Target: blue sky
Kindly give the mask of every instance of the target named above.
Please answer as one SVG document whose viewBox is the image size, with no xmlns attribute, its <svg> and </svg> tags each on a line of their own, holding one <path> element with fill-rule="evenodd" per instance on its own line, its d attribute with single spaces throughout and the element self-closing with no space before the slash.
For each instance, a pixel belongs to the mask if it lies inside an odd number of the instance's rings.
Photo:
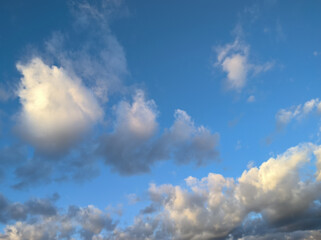
<svg viewBox="0 0 321 240">
<path fill-rule="evenodd" d="M 321 33 L 319 29 L 321 4 L 317 1 L 148 1 L 101 0 L 97 1 L 16 1 L 0 2 L 0 230 L 0 239 L 87 239 L 285 239 L 321 238 L 320 214 L 321 166 L 321 104 L 320 95 Z"/>
</svg>

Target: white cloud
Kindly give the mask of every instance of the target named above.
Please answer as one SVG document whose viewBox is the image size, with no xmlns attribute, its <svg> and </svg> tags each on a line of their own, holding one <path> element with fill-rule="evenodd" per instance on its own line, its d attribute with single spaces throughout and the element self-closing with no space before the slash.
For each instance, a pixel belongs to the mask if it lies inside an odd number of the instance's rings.
<svg viewBox="0 0 321 240">
<path fill-rule="evenodd" d="M 7 223 L 13 220 L 18 220 L 14 224 L 6 226 L 0 238 L 5 239 L 33 239 L 37 240 L 46 239 L 54 239 L 58 236 L 68 238 L 77 236 L 81 239 L 170 239 L 208 240 L 218 238 L 245 239 L 262 239 L 290 237 L 301 239 L 309 236 L 317 238 L 320 234 L 319 226 L 321 209 L 320 199 L 321 195 L 320 166 L 320 147 L 310 143 L 306 143 L 291 148 L 274 158 L 269 159 L 258 167 L 252 167 L 244 172 L 238 179 L 228 178 L 219 174 L 209 173 L 207 177 L 200 179 L 191 176 L 185 179 L 187 187 L 169 184 L 157 185 L 151 183 L 148 192 L 153 210 L 143 210 L 135 219 L 133 224 L 124 228 L 118 227 L 109 214 L 91 205 L 84 208 L 73 206 L 69 207 L 67 214 L 63 213 L 47 201 L 39 200 L 24 204 L 12 203 L 0 197 L 0 207 L 4 213 L 0 221 Z M 315 156 L 317 166 L 316 179 L 311 178 L 311 171 L 303 175 L 304 170 L 312 171 L 312 167 L 304 168 Z M 19 216 L 12 214 L 21 208 L 29 210 Z"/>
<path fill-rule="evenodd" d="M 134 97 L 132 105 L 124 101 L 120 102 L 116 109 L 116 118 L 117 116 L 116 125 L 116 131 L 123 133 L 128 136 L 125 137 L 131 136 L 136 139 L 147 139 L 151 137 L 155 132 L 159 124 L 156 121 L 157 114 L 156 110 L 156 106 L 153 100 L 146 101 L 144 96 L 144 92 L 139 89 Z"/>
<path fill-rule="evenodd" d="M 275 117 L 276 119 L 276 123 L 278 128 L 282 128 L 289 124 L 293 119 L 300 120 L 309 114 L 314 111 L 321 113 L 321 103 L 320 101 L 317 97 L 316 99 L 312 99 L 304 103 L 303 105 L 301 104 L 285 109 L 280 109 L 277 113 Z"/>
<path fill-rule="evenodd" d="M 227 83 L 230 89 L 239 89 L 243 88 L 246 82 L 247 73 L 248 71 L 247 60 L 246 56 L 244 56 L 239 54 L 235 54 L 230 57 L 226 57 L 222 63 L 222 67 L 225 72 L 227 72 Z"/>
<path fill-rule="evenodd" d="M 299 230 L 305 229 L 299 222 L 317 221 L 318 218 L 313 216 L 314 208 L 319 209 L 319 201 L 321 186 L 321 182 L 301 177 L 300 172 L 304 165 L 309 162 L 313 153 L 318 154 L 315 150 L 321 148 L 310 143 L 300 145 L 289 149 L 284 153 L 274 158 L 270 158 L 259 167 L 254 167 L 244 171 L 240 178 L 236 179 L 225 177 L 219 174 L 209 173 L 207 177 L 200 179 L 190 176 L 185 180 L 188 188 L 167 184 L 158 186 L 151 184 L 149 190 L 150 198 L 153 204 L 157 204 L 161 210 L 152 216 L 155 221 L 146 218 L 145 225 L 157 222 L 158 226 L 153 227 L 153 233 L 150 228 L 147 236 L 151 239 L 157 239 L 156 234 L 162 231 L 170 235 L 172 239 L 209 239 L 232 236 L 244 236 L 244 232 L 239 235 L 238 231 L 242 231 L 242 223 L 254 212 L 260 215 L 261 226 L 246 226 L 252 228 L 251 234 L 262 234 L 263 228 L 267 231 L 266 235 L 268 236 L 270 223 L 274 226 L 274 231 L 282 226 L 283 231 L 293 231 L 296 223 Z M 124 235 L 130 229 L 134 232 L 135 224 L 123 231 Z M 163 227 L 170 224 L 172 228 Z M 145 231 L 141 227 L 138 231 Z M 142 232 L 140 236 L 146 236 Z"/>
<path fill-rule="evenodd" d="M 240 41 L 238 36 L 235 41 L 231 44 L 227 44 L 222 47 L 216 47 L 217 57 L 217 61 L 213 66 L 220 66 L 225 73 L 226 71 L 227 77 L 225 83 L 227 89 L 240 91 L 244 88 L 248 80 L 250 74 L 255 75 L 270 70 L 274 65 L 271 61 L 261 65 L 259 64 L 254 64 L 250 62 L 249 57 L 250 47 Z"/>
<path fill-rule="evenodd" d="M 17 69 L 22 73 L 21 84 L 18 93 L 22 107 L 19 117 L 19 129 L 25 139 L 35 146 L 36 149 L 42 152 L 52 154 L 58 152 L 64 152 L 82 136 L 91 126 L 102 118 L 103 112 L 98 103 L 90 91 L 81 82 L 76 76 L 70 74 L 61 67 L 51 66 L 46 65 L 40 58 L 34 58 L 26 64 L 17 63 Z"/>
</svg>

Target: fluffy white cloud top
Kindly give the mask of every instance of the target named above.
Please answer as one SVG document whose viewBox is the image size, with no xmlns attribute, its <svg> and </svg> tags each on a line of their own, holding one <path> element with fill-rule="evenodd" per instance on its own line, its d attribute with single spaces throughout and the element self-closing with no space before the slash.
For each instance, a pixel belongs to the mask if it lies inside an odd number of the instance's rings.
<svg viewBox="0 0 321 240">
<path fill-rule="evenodd" d="M 50 66 L 46 64 L 39 58 L 34 58 L 26 64 L 18 63 L 17 68 L 23 75 L 18 93 L 22 107 L 19 117 L 19 129 L 23 137 L 35 147 L 39 151 L 47 154 L 60 153 L 69 149 L 91 126 L 102 118 L 103 112 L 101 108 L 90 90 L 83 85 L 80 79 L 64 70 L 62 67 Z"/>
<path fill-rule="evenodd" d="M 249 58 L 250 48 L 247 44 L 243 43 L 238 36 L 233 43 L 227 44 L 225 46 L 217 47 L 215 49 L 217 53 L 217 61 L 213 66 L 219 66 L 227 75 L 225 81 L 225 87 L 230 90 L 234 90 L 239 91 L 244 88 L 246 84 L 250 74 L 253 76 L 263 72 L 267 71 L 273 67 L 273 63 L 269 62 L 262 64 L 255 64 L 251 62 Z"/>
</svg>

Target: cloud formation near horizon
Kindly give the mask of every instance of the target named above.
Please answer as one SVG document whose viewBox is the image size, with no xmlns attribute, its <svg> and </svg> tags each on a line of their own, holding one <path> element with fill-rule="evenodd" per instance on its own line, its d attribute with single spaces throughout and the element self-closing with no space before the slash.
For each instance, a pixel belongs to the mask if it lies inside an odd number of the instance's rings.
<svg viewBox="0 0 321 240">
<path fill-rule="evenodd" d="M 321 195 L 320 168 L 320 156 L 321 146 L 308 143 L 293 147 L 277 157 L 269 159 L 258 167 L 253 167 L 244 171 L 238 179 L 227 178 L 219 174 L 209 173 L 207 177 L 200 179 L 191 176 L 185 179 L 187 187 L 177 186 L 169 184 L 160 185 L 150 184 L 149 191 L 150 207 L 151 211 L 142 211 L 137 215 L 133 224 L 124 228 L 117 225 L 118 220 L 112 219 L 110 215 L 92 206 L 81 208 L 72 205 L 67 210 L 58 210 L 53 207 L 52 200 L 35 200 L 29 201 L 24 204 L 16 203 L 9 203 L 2 195 L 0 207 L 2 214 L 0 220 L 7 225 L 4 233 L 0 235 L 1 239 L 26 239 L 32 236 L 34 240 L 47 239 L 61 239 L 66 236 L 72 237 L 79 233 L 80 239 L 194 239 L 206 240 L 213 239 L 269 239 L 269 237 L 289 237 L 296 239 L 317 238 L 320 234 L 321 227 L 320 222 L 321 215 L 320 200 Z M 315 173 L 309 165 L 308 177 L 302 171 L 310 162 L 312 158 L 317 161 Z M 21 215 L 17 215 L 18 208 Z"/>
</svg>

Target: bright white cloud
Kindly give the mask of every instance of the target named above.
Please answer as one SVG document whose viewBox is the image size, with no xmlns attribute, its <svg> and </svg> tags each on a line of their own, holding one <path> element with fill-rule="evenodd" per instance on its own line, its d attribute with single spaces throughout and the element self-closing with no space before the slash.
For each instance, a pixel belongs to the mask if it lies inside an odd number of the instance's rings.
<svg viewBox="0 0 321 240">
<path fill-rule="evenodd" d="M 36 149 L 42 152 L 52 154 L 58 152 L 64 152 L 82 136 L 91 126 L 102 118 L 103 112 L 90 90 L 83 86 L 80 79 L 70 74 L 60 67 L 46 65 L 40 58 L 35 58 L 26 64 L 17 63 L 17 69 L 22 73 L 21 84 L 18 93 L 22 107 L 19 117 L 19 128 L 24 138 L 36 147 Z"/>
<path fill-rule="evenodd" d="M 273 67 L 273 63 L 271 61 L 261 65 L 259 64 L 254 64 L 249 61 L 249 53 L 250 47 L 242 42 L 238 38 L 231 44 L 226 44 L 225 46 L 216 48 L 217 56 L 217 61 L 214 66 L 220 66 L 227 75 L 225 84 L 227 89 L 239 91 L 244 88 L 246 84 L 250 74 L 255 75 L 267 71 Z"/>
<path fill-rule="evenodd" d="M 248 70 L 247 61 L 246 57 L 242 55 L 238 54 L 235 54 L 230 57 L 226 57 L 222 63 L 223 70 L 228 73 L 227 78 L 227 83 L 230 89 L 240 89 L 244 87 L 246 80 Z"/>
<path fill-rule="evenodd" d="M 300 171 L 304 165 L 309 162 L 313 153 L 318 157 L 320 147 L 310 144 L 304 144 L 289 149 L 284 153 L 263 163 L 258 168 L 254 167 L 244 171 L 240 178 L 236 180 L 232 178 L 226 178 L 219 174 L 209 173 L 207 177 L 200 179 L 189 177 L 185 180 L 189 189 L 169 184 L 157 186 L 151 183 L 149 190 L 150 198 L 154 204 L 158 204 L 162 210 L 154 218 L 165 224 L 170 224 L 172 228 L 163 231 L 169 231 L 173 239 L 210 239 L 231 236 L 238 233 L 233 231 L 239 228 L 252 212 L 260 214 L 262 223 L 273 224 L 276 228 L 280 221 L 284 221 L 282 227 L 286 227 L 285 222 L 297 221 L 302 217 L 303 222 L 310 209 L 319 206 L 318 200 L 320 196 L 321 185 L 320 181 L 306 180 L 300 176 Z M 156 226 L 154 232 L 147 234 L 152 239 L 156 239 Z M 154 221 L 147 220 L 149 224 Z"/>
</svg>

